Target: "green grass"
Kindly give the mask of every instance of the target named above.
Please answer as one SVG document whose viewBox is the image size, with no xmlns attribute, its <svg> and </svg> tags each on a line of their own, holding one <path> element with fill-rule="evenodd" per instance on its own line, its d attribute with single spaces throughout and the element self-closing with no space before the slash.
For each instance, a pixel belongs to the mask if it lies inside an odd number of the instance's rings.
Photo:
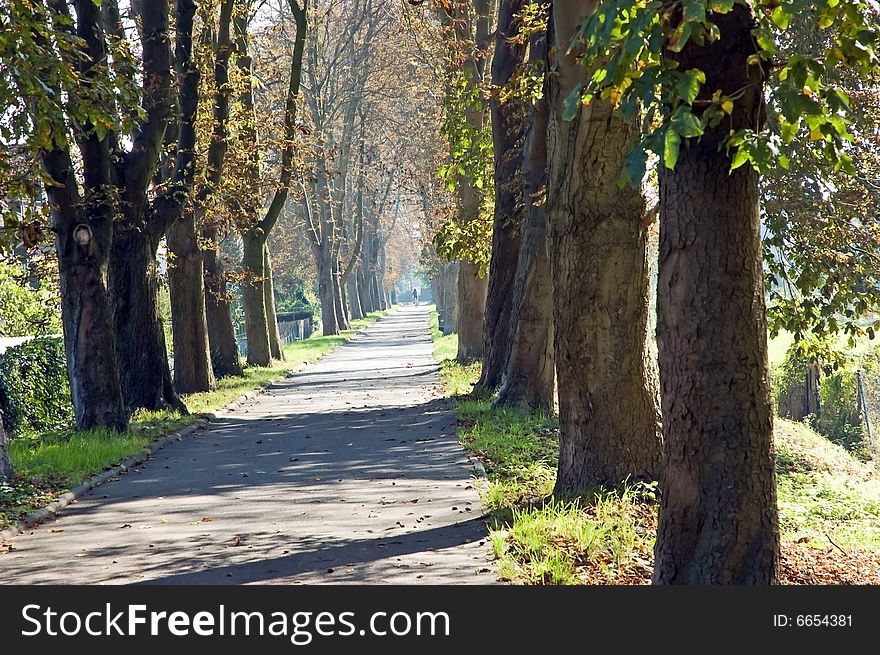
<svg viewBox="0 0 880 655">
<path fill-rule="evenodd" d="M 385 312 L 374 312 L 364 319 L 353 321 L 351 330 L 332 336 L 316 336 L 284 346 L 284 361 L 275 361 L 270 367 L 246 367 L 243 377 L 221 378 L 213 391 L 187 395 L 182 398 L 189 409 L 190 415 L 182 415 L 175 411 L 137 412 L 132 416 L 129 430 L 122 434 L 101 430 L 48 433 L 35 438 L 23 438 L 10 441 L 10 455 L 16 474 L 16 480 L 9 484 L 0 486 L 0 529 L 12 525 L 24 514 L 47 504 L 60 494 L 90 477 L 144 451 L 157 438 L 196 422 L 201 414 L 215 411 L 229 404 L 241 395 L 278 379 L 307 362 L 316 361 L 352 336 L 355 332 L 375 322 Z"/>
<path fill-rule="evenodd" d="M 440 362 L 441 370 L 441 376 L 447 395 L 451 397 L 467 396 L 472 390 L 474 385 L 480 376 L 481 366 L 480 361 L 467 365 L 461 365 L 455 361 L 458 348 L 458 335 L 454 333 L 443 336 L 439 329 L 437 309 L 433 309 L 431 313 L 431 326 L 434 343 L 434 356 Z"/>
<path fill-rule="evenodd" d="M 777 456 L 777 489 L 781 532 L 784 541 L 805 541 L 811 545 L 826 548 L 833 542 L 841 547 L 880 552 L 880 482 L 872 465 L 861 462 L 846 450 L 811 430 L 807 425 L 777 418 L 775 436 Z"/>
<path fill-rule="evenodd" d="M 479 368 L 461 366 L 454 361 L 453 334 L 442 338 L 435 330 L 435 354 L 441 360 L 441 374 L 448 396 L 459 396 L 456 408 L 460 442 L 484 464 L 490 483 L 481 495 L 492 516 L 490 539 L 502 579 L 531 584 L 561 584 L 643 582 L 649 580 L 657 510 L 652 488 L 641 485 L 618 494 L 600 494 L 565 503 L 549 500 L 555 482 L 558 453 L 558 424 L 555 416 L 532 415 L 492 406 L 491 400 L 462 397 L 479 377 Z M 776 418 L 774 435 L 780 524 L 783 542 L 799 542 L 825 549 L 833 543 L 841 547 L 874 552 L 880 551 L 880 481 L 871 464 L 865 464 L 806 425 Z"/>
</svg>

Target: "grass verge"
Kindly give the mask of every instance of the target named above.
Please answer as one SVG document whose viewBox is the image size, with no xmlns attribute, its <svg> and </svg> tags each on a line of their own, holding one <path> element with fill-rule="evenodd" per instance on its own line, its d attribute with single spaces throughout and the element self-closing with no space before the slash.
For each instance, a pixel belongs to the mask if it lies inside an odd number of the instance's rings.
<svg viewBox="0 0 880 655">
<path fill-rule="evenodd" d="M 0 484 L 0 529 L 12 526 L 24 515 L 48 504 L 66 491 L 96 474 L 113 467 L 128 458 L 143 452 L 158 438 L 198 421 L 202 414 L 217 411 L 242 395 L 283 377 L 289 372 L 308 362 L 316 361 L 352 337 L 354 333 L 378 320 L 385 312 L 374 312 L 364 319 L 352 321 L 352 329 L 333 336 L 316 336 L 284 346 L 284 361 L 274 361 L 270 367 L 247 367 L 243 376 L 218 379 L 215 390 L 182 397 L 191 414 L 183 415 L 175 411 L 137 412 L 132 416 L 128 432 L 120 434 L 105 430 L 77 431 L 43 434 L 35 438 L 20 438 L 10 442 L 10 455 L 17 477 L 9 483 Z"/>
<path fill-rule="evenodd" d="M 442 336 L 435 330 L 435 354 L 441 361 L 441 374 L 447 396 L 455 397 L 460 442 L 483 463 L 490 483 L 482 498 L 490 513 L 490 538 L 502 580 L 528 584 L 649 584 L 651 578 L 657 507 L 654 486 L 640 485 L 616 494 L 600 492 L 566 503 L 551 499 L 558 458 L 558 425 L 555 416 L 531 415 L 492 406 L 491 399 L 474 399 L 467 396 L 479 376 L 479 366 L 463 367 L 454 362 L 454 335 Z M 777 418 L 775 424 L 778 499 L 782 544 L 781 581 L 788 584 L 880 584 L 880 482 L 871 464 L 865 464 L 805 425 Z"/>
</svg>

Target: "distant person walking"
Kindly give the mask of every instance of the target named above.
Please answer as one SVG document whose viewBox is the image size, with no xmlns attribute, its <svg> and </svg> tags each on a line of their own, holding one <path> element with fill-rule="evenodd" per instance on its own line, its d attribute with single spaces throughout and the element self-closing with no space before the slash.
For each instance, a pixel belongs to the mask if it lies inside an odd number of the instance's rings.
<svg viewBox="0 0 880 655">
<path fill-rule="evenodd" d="M 414 306 L 418 306 L 419 293 L 417 288 L 415 286 L 412 290 L 412 297 Z"/>
</svg>

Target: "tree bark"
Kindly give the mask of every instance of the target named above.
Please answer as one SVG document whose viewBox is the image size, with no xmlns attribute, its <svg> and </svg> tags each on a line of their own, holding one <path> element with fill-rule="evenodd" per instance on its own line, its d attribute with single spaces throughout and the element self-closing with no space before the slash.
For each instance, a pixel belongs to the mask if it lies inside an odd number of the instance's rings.
<svg viewBox="0 0 880 655">
<path fill-rule="evenodd" d="M 269 332 L 264 295 L 264 241 L 253 229 L 242 232 L 243 254 L 243 267 L 247 274 L 242 284 L 243 302 L 245 318 L 245 326 L 248 345 L 247 362 L 249 366 L 269 366 L 271 362 L 271 353 L 269 341 Z"/>
<path fill-rule="evenodd" d="M 457 288 L 457 315 L 458 347 L 456 359 L 459 363 L 466 364 L 480 359 L 482 355 L 484 314 L 487 289 L 487 277 L 480 277 L 478 266 L 468 261 L 460 261 L 459 266 Z"/>
<path fill-rule="evenodd" d="M 191 211 L 168 228 L 167 237 L 168 248 L 173 254 L 169 268 L 169 283 L 171 304 L 174 368 L 174 380 L 177 390 L 181 393 L 205 392 L 215 388 L 215 379 L 210 354 L 205 301 L 203 258 L 198 242 L 194 215 Z"/>
<path fill-rule="evenodd" d="M 661 230 L 658 293 L 658 342 L 666 461 L 655 553 L 655 584 L 771 584 L 777 580 L 779 540 L 772 442 L 772 411 L 770 398 L 761 253 L 758 174 L 747 165 L 730 172 L 730 159 L 721 145 L 730 131 L 763 123 L 763 79 L 760 66 L 747 62 L 756 51 L 751 35 L 754 24 L 748 7 L 737 4 L 730 13 L 712 15 L 721 32 L 720 40 L 700 47 L 690 42 L 678 55 L 668 53 L 683 69 L 698 68 L 707 74 L 702 99 L 718 88 L 724 95 L 738 95 L 730 120 L 683 144 L 675 170 L 662 169 L 660 179 Z"/>
<path fill-rule="evenodd" d="M 156 410 L 170 406 L 179 409 L 183 406 L 172 385 L 163 325 L 160 316 L 155 242 L 139 230 L 120 220 L 114 233 L 108 273 L 109 294 L 112 299 L 114 330 L 116 336 L 120 378 L 126 407 L 130 410 L 141 408 Z"/>
<path fill-rule="evenodd" d="M 444 286 L 444 318 L 442 330 L 443 335 L 454 334 L 457 330 L 458 296 L 458 280 L 459 262 L 449 262 L 444 265 L 442 276 L 442 283 Z"/>
<path fill-rule="evenodd" d="M 347 289 L 347 294 L 348 306 L 351 313 L 351 319 L 355 320 L 364 318 L 364 313 L 360 301 L 357 278 L 356 274 L 352 273 L 348 278 L 346 285 Z"/>
<path fill-rule="evenodd" d="M 497 92 L 492 94 L 490 101 L 493 141 L 495 198 L 491 257 L 487 285 L 487 295 L 484 319 L 481 375 L 474 388 L 474 393 L 491 394 L 500 386 L 510 351 L 510 320 L 513 296 L 510 292 L 514 282 L 521 242 L 520 235 L 523 217 L 523 201 L 521 169 L 523 152 L 522 143 L 525 125 L 523 101 L 512 98 L 502 104 Z M 516 71 L 522 65 L 526 48 L 525 44 L 510 40 L 520 31 L 517 16 L 524 6 L 524 0 L 501 0 L 492 63 L 492 88 L 502 89 L 507 87 Z"/>
<path fill-rule="evenodd" d="M 371 301 L 371 297 L 368 290 L 368 286 L 362 263 L 359 264 L 356 269 L 355 273 L 357 280 L 357 292 L 361 308 L 364 315 L 368 314 L 374 311 L 374 308 Z"/>
<path fill-rule="evenodd" d="M 555 0 L 553 5 L 556 51 L 550 97 L 548 192 L 553 280 L 556 367 L 559 385 L 560 455 L 554 495 L 572 496 L 594 487 L 618 488 L 638 480 L 654 480 L 660 473 L 661 440 L 657 377 L 647 349 L 648 301 L 648 274 L 644 199 L 639 189 L 621 189 L 617 183 L 626 156 L 639 138 L 638 127 L 615 116 L 611 102 L 597 99 L 580 109 L 572 121 L 563 121 L 564 100 L 577 85 L 587 81 L 589 75 L 566 49 L 582 20 L 596 7 L 592 0 Z"/>
<path fill-rule="evenodd" d="M 9 454 L 7 437 L 5 429 L 3 425 L 3 416 L 0 412 L 0 481 L 11 481 L 14 476 L 14 471 Z"/>
<path fill-rule="evenodd" d="M 215 377 L 242 376 L 243 371 L 235 333 L 231 318 L 230 304 L 225 272 L 220 257 L 220 250 L 214 230 L 209 230 L 204 233 L 214 246 L 204 251 L 205 303 L 212 366 Z"/>
<path fill-rule="evenodd" d="M 343 291 L 340 282 L 340 276 L 338 259 L 334 257 L 332 264 L 332 272 L 333 292 L 336 317 L 339 329 L 344 330 L 351 329 L 346 314 L 346 309 L 343 300 Z"/>
<path fill-rule="evenodd" d="M 264 246 L 264 272 L 265 276 L 264 285 L 264 298 L 269 334 L 270 351 L 272 358 L 283 361 L 284 357 L 277 317 L 274 290 L 274 283 L 272 271 L 271 258 L 267 242 Z"/>
<path fill-rule="evenodd" d="M 502 383 L 494 405 L 512 407 L 527 411 L 539 410 L 550 413 L 555 408 L 553 395 L 555 374 L 552 272 L 549 253 L 546 195 L 547 138 L 549 79 L 545 70 L 544 93 L 532 106 L 530 126 L 525 140 L 523 167 L 525 216 L 515 280 L 513 284 L 510 324 L 510 347 Z M 546 67 L 548 38 L 545 34 L 533 40 L 529 50 L 532 62 L 544 61 Z"/>
</svg>

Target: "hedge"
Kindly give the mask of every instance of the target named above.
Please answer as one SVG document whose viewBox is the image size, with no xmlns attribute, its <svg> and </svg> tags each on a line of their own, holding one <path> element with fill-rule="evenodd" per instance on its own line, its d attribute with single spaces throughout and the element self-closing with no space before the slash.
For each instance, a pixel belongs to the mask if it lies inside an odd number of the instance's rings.
<svg viewBox="0 0 880 655">
<path fill-rule="evenodd" d="M 32 436 L 48 431 L 65 429 L 73 424 L 74 418 L 62 339 L 58 337 L 38 337 L 8 349 L 0 355 L 0 409 L 3 413 L 3 422 L 9 437 Z"/>
</svg>

